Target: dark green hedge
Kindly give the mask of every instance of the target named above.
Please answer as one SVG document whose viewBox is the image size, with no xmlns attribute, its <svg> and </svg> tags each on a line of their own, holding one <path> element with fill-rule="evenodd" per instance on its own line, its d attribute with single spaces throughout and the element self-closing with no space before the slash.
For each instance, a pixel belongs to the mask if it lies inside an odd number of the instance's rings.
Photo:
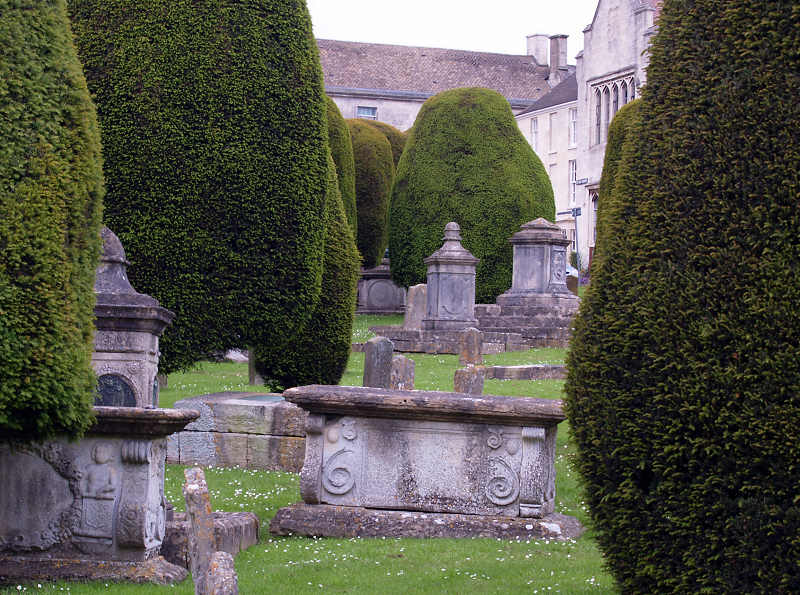
<svg viewBox="0 0 800 595">
<path fill-rule="evenodd" d="M 99 132 L 95 112 L 76 53 L 63 0 L 50 2 L 13 2 L 0 0 L 0 434 L 21 434 L 34 441 L 62 434 L 79 437 L 89 427 L 96 379 L 90 365 L 93 342 L 94 276 L 100 249 L 99 230 L 104 189 Z"/>
<path fill-rule="evenodd" d="M 569 353 L 566 407 L 598 541 L 623 593 L 800 593 L 800 289 L 800 143 L 800 103 L 791 91 L 800 88 L 800 14 L 794 1 L 665 0 L 654 44 L 638 122 L 630 132 L 611 197 L 622 213 L 619 222 L 606 228 L 605 254 L 583 301 Z"/>
<path fill-rule="evenodd" d="M 393 161 L 395 168 L 398 166 L 400 158 L 404 149 L 407 138 L 406 134 L 393 126 L 386 123 L 374 120 L 363 120 L 382 132 L 388 138 L 392 151 Z"/>
<path fill-rule="evenodd" d="M 360 261 L 352 231 L 348 225 L 341 199 L 335 165 L 331 158 L 330 163 L 326 201 L 326 230 L 323 279 L 320 300 L 304 330 L 296 340 L 282 350 L 255 349 L 256 368 L 272 390 L 281 390 L 289 387 L 308 384 L 338 384 L 346 368 L 351 349 L 352 331 Z"/>
<path fill-rule="evenodd" d="M 358 230 L 356 243 L 363 259 L 363 267 L 370 268 L 376 266 L 380 263 L 388 242 L 388 213 L 390 192 L 395 173 L 390 143 L 384 134 L 364 120 L 358 119 L 347 119 L 351 134 L 356 171 L 356 193 Z"/>
<path fill-rule="evenodd" d="M 245 3 L 229 0 L 70 0 L 76 38 L 104 134 L 105 171 L 108 184 L 106 223 L 119 237 L 132 264 L 128 271 L 136 290 L 150 294 L 178 315 L 161 342 L 163 372 L 184 368 L 214 350 L 287 341 L 302 327 L 318 300 L 321 279 L 322 225 L 327 166 L 327 137 L 321 68 L 305 3 L 294 0 L 261 0 Z"/>
<path fill-rule="evenodd" d="M 619 205 L 613 201 L 613 190 L 622 157 L 625 141 L 631 137 L 629 133 L 638 122 L 640 98 L 622 107 L 614 117 L 609 127 L 603 166 L 598 192 L 599 193 L 597 219 L 596 223 L 597 235 L 592 261 L 593 271 L 598 267 L 604 251 L 603 243 L 608 234 L 604 228 L 609 225 L 613 225 L 624 217 Z"/>
<path fill-rule="evenodd" d="M 328 135 L 331 153 L 335 162 L 341 198 L 347 220 L 355 237 L 357 233 L 357 215 L 355 185 L 355 167 L 352 142 L 348 125 L 334 101 L 326 95 Z"/>
<path fill-rule="evenodd" d="M 511 287 L 512 267 L 512 247 L 508 240 L 523 224 L 541 216 L 554 221 L 555 209 L 552 188 L 545 169 L 518 129 L 508 102 L 499 94 L 488 89 L 468 88 L 443 92 L 427 100 L 418 114 L 399 165 L 391 200 L 389 245 L 393 280 L 404 287 L 426 282 L 426 268 L 422 261 L 441 246 L 444 226 L 452 220 L 461 226 L 464 247 L 478 258 L 476 300 L 480 303 L 493 303 L 496 297 Z"/>
</svg>

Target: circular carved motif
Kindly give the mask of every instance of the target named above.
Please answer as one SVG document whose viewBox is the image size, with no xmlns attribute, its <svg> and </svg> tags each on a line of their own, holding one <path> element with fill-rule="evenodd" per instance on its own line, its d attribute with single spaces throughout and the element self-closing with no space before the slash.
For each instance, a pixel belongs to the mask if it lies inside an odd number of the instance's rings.
<svg viewBox="0 0 800 595">
<path fill-rule="evenodd" d="M 384 308 L 394 306 L 396 288 L 390 281 L 384 280 L 378 280 L 368 284 L 368 289 L 367 306 L 373 308 Z"/>
<path fill-rule="evenodd" d="M 445 276 L 441 282 L 441 296 L 440 298 L 443 310 L 449 315 L 456 316 L 465 314 L 468 306 L 469 290 L 470 280 L 465 276 Z"/>
<path fill-rule="evenodd" d="M 519 478 L 516 472 L 503 460 L 499 458 L 489 458 L 490 470 L 490 477 L 486 487 L 486 496 L 494 505 L 503 506 L 513 503 L 518 498 L 519 490 Z"/>
<path fill-rule="evenodd" d="M 323 470 L 322 482 L 325 489 L 330 493 L 336 495 L 342 495 L 347 493 L 353 488 L 355 481 L 354 475 L 347 466 L 344 460 L 337 461 L 337 459 L 341 459 L 347 454 L 352 454 L 353 451 L 343 449 L 331 456 Z"/>
</svg>

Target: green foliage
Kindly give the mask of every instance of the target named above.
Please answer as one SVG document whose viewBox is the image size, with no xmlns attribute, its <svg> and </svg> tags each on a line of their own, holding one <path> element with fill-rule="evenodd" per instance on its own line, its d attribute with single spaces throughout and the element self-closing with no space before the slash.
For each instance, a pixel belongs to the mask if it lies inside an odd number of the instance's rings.
<svg viewBox="0 0 800 595">
<path fill-rule="evenodd" d="M 105 174 L 108 181 L 106 223 L 118 235 L 132 264 L 128 271 L 135 289 L 151 295 L 178 315 L 163 337 L 160 367 L 166 372 L 186 367 L 211 352 L 237 346 L 268 345 L 291 338 L 305 324 L 318 299 L 321 279 L 323 214 L 328 152 L 321 68 L 305 3 L 287 0 L 261 0 L 245 3 L 229 0 L 70 0 L 76 40 L 104 133 Z"/>
<path fill-rule="evenodd" d="M 512 264 L 512 247 L 508 240 L 523 224 L 540 216 L 554 221 L 555 211 L 552 187 L 543 166 L 518 129 L 508 102 L 499 94 L 488 89 L 468 88 L 443 92 L 425 102 L 409 135 L 392 192 L 390 220 L 390 250 L 393 280 L 404 287 L 425 282 L 426 270 L 423 260 L 441 246 L 444 226 L 452 220 L 461 226 L 464 247 L 478 258 L 476 300 L 480 303 L 489 303 L 511 287 Z"/>
<path fill-rule="evenodd" d="M 363 120 L 382 132 L 387 138 L 391 145 L 393 161 L 395 168 L 397 168 L 401 156 L 404 149 L 407 138 L 407 134 L 389 124 L 375 120 Z"/>
<path fill-rule="evenodd" d="M 606 225 L 612 225 L 625 215 L 619 211 L 619 204 L 615 203 L 613 190 L 623 151 L 626 140 L 630 137 L 629 133 L 636 124 L 639 116 L 640 98 L 623 106 L 614 117 L 608 129 L 608 136 L 601 179 L 599 185 L 599 200 L 596 226 L 597 230 L 597 238 L 593 255 L 592 266 L 597 269 L 604 250 L 603 243 L 608 234 L 604 232 Z"/>
<path fill-rule="evenodd" d="M 356 170 L 356 199 L 358 215 L 357 247 L 363 258 L 363 267 L 370 268 L 376 266 L 380 263 L 388 242 L 388 222 L 389 200 L 395 170 L 392 158 L 391 146 L 386 136 L 364 120 L 348 118 L 347 122 L 351 132 Z"/>
<path fill-rule="evenodd" d="M 788 90 L 800 88 L 800 11 L 793 1 L 667 0 L 663 6 L 640 109 L 640 120 L 629 132 L 611 196 L 619 217 L 602 228 L 604 257 L 584 298 L 569 353 L 566 404 L 599 543 L 621 590 L 627 593 L 795 593 L 800 591 L 800 457 L 800 285 L 796 279 L 800 264 L 800 146 L 800 104 Z"/>
<path fill-rule="evenodd" d="M 104 189 L 99 132 L 95 112 L 76 53 L 63 0 L 51 2 L 0 1 L 0 434 L 22 434 L 31 439 L 45 439 L 60 433 L 80 437 L 92 422 L 91 408 L 96 380 L 90 365 L 93 342 L 94 275 L 100 248 L 99 230 Z"/>
<path fill-rule="evenodd" d="M 270 350 L 259 347 L 254 350 L 257 371 L 272 388 L 284 388 L 308 384 L 338 384 L 346 367 L 351 349 L 351 337 L 356 299 L 356 290 L 359 277 L 359 257 L 352 232 L 347 222 L 339 190 L 335 164 L 330 157 L 326 201 L 324 270 L 320 300 L 304 330 L 293 342 L 279 350 Z"/>
<path fill-rule="evenodd" d="M 330 150 L 335 163 L 341 197 L 346 217 L 354 236 L 357 236 L 357 215 L 355 185 L 355 167 L 352 142 L 349 128 L 340 111 L 333 100 L 326 95 L 328 135 Z"/>
</svg>

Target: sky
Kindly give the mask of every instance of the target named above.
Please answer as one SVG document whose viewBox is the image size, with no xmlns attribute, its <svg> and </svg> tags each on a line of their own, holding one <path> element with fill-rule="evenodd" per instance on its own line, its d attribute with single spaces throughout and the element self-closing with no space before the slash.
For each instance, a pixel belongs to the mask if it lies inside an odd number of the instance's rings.
<svg viewBox="0 0 800 595">
<path fill-rule="evenodd" d="M 598 0 L 311 0 L 307 0 L 316 38 L 467 50 L 511 54 L 526 54 L 526 36 L 533 34 L 568 34 L 568 62 L 572 64 L 576 55 L 583 47 L 583 29 L 591 23 Z"/>
</svg>

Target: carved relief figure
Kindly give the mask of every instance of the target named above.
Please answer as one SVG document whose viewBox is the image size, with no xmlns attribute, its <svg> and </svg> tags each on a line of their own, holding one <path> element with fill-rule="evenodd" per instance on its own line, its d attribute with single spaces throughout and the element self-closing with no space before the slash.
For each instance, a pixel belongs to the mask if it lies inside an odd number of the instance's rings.
<svg viewBox="0 0 800 595">
<path fill-rule="evenodd" d="M 85 536 L 111 540 L 113 533 L 114 502 L 118 484 L 117 470 L 110 464 L 114 457 L 113 447 L 111 443 L 105 442 L 97 442 L 92 451 L 92 458 L 93 462 L 88 465 L 82 485 L 82 501 L 80 522 L 75 534 Z"/>
</svg>

